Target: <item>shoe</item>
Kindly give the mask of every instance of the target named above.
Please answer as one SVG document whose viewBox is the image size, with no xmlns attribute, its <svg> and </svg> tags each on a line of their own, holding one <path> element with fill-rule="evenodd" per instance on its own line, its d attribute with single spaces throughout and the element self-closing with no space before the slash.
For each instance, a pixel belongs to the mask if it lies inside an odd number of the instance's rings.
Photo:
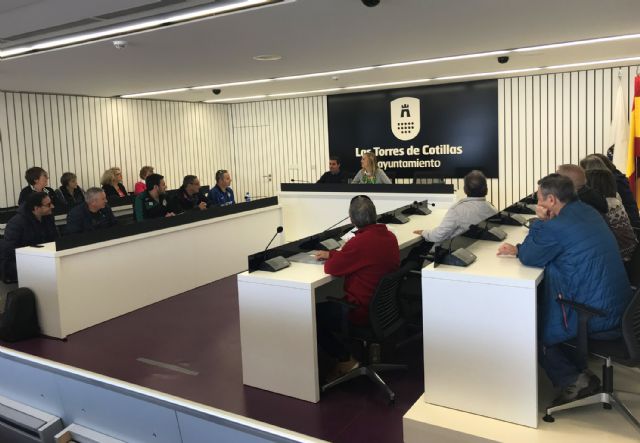
<svg viewBox="0 0 640 443">
<path fill-rule="evenodd" d="M 589 371 L 585 371 L 579 375 L 575 382 L 564 388 L 558 397 L 552 402 L 552 406 L 556 406 L 574 401 L 591 395 L 600 391 L 600 382 L 599 378 Z"/>
<path fill-rule="evenodd" d="M 353 370 L 358 368 L 361 364 L 357 360 L 350 356 L 349 360 L 342 362 L 338 362 L 334 368 L 328 373 L 326 379 L 326 383 L 329 383 L 339 378 Z"/>
</svg>

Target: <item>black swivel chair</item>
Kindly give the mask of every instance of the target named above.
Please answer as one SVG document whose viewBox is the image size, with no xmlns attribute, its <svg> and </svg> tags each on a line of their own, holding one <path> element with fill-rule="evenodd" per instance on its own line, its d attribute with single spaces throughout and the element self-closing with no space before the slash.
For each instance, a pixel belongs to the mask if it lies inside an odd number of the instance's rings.
<svg viewBox="0 0 640 443">
<path fill-rule="evenodd" d="M 640 422 L 620 400 L 618 393 L 623 391 L 614 391 L 613 384 L 613 362 L 631 368 L 640 368 L 640 289 L 637 289 L 621 320 L 622 337 L 617 340 L 595 340 L 587 338 L 587 325 L 590 317 L 605 315 L 601 312 L 581 304 L 565 300 L 559 302 L 574 308 L 578 313 L 579 328 L 576 343 L 571 344 L 575 347 L 579 358 L 586 360 L 589 353 L 604 360 L 602 368 L 602 387 L 601 392 L 571 402 L 548 408 L 543 419 L 548 422 L 554 422 L 553 413 L 582 406 L 601 403 L 605 409 L 611 409 L 613 404 L 617 405 L 636 427 L 640 432 Z"/>
<path fill-rule="evenodd" d="M 402 281 L 411 268 L 404 266 L 398 270 L 383 277 L 378 284 L 369 305 L 369 317 L 370 325 L 364 326 L 348 325 L 348 339 L 361 343 L 364 353 L 362 360 L 363 365 L 336 379 L 322 386 L 323 392 L 335 386 L 360 376 L 367 376 L 382 389 L 385 391 L 390 402 L 395 401 L 395 394 L 381 378 L 377 372 L 390 370 L 407 369 L 407 365 L 401 364 L 388 364 L 380 362 L 381 345 L 394 345 L 402 338 L 401 334 L 406 325 L 398 303 L 398 291 Z M 342 299 L 329 298 L 334 302 L 345 303 Z M 347 304 L 352 308 L 356 305 Z"/>
<path fill-rule="evenodd" d="M 632 256 L 630 261 L 625 263 L 625 266 L 630 283 L 633 288 L 637 288 L 640 287 L 640 246 L 637 246 Z"/>
</svg>

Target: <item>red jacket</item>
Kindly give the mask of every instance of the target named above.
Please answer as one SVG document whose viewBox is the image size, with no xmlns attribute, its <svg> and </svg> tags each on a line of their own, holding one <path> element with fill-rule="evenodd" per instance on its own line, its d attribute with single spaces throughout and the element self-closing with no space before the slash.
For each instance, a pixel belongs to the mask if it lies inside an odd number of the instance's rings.
<svg viewBox="0 0 640 443">
<path fill-rule="evenodd" d="M 324 272 L 336 276 L 344 276 L 344 291 L 347 301 L 361 306 L 350 311 L 350 321 L 358 325 L 364 325 L 368 323 L 368 306 L 374 291 L 381 278 L 385 275 L 398 269 L 400 264 L 399 249 L 397 238 L 382 224 L 372 224 L 359 229 L 353 238 L 347 242 L 341 251 L 330 251 L 329 259 L 324 263 Z"/>
</svg>

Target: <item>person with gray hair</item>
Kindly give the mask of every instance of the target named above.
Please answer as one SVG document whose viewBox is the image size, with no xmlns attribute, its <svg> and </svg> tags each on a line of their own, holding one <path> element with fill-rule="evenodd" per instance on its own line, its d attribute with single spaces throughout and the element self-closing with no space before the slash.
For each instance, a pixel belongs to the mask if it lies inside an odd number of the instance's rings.
<svg viewBox="0 0 640 443">
<path fill-rule="evenodd" d="M 67 217 L 67 222 L 65 232 L 67 234 L 71 234 L 87 232 L 108 228 L 116 225 L 117 221 L 111 209 L 107 204 L 107 199 L 104 190 L 96 187 L 91 187 L 85 193 L 85 202 L 72 208 Z"/>
<path fill-rule="evenodd" d="M 346 301 L 357 306 L 346 313 L 339 304 L 321 303 L 317 306 L 318 346 L 338 362 L 327 378 L 330 381 L 357 367 L 360 363 L 353 358 L 344 343 L 333 335 L 332 331 L 338 330 L 346 316 L 354 325 L 365 325 L 369 324 L 368 307 L 376 287 L 383 276 L 398 269 L 400 264 L 399 248 L 397 239 L 384 224 L 376 224 L 377 214 L 373 203 L 368 196 L 356 196 L 350 201 L 349 214 L 352 223 L 358 228 L 354 237 L 347 242 L 341 250 L 316 251 L 317 260 L 325 260 L 324 270 L 327 274 L 344 277 L 344 293 Z"/>
<path fill-rule="evenodd" d="M 551 174 L 538 181 L 537 206 L 538 220 L 532 222 L 528 234 L 521 245 L 505 243 L 498 248 L 498 255 L 516 256 L 524 266 L 544 267 L 543 289 L 539 294 L 538 307 L 539 361 L 554 385 L 561 388 L 560 395 L 553 401 L 554 406 L 599 392 L 600 380 L 586 368 L 586 361 L 575 361 L 572 351 L 568 351 L 562 343 L 576 337 L 578 330 L 578 312 L 569 305 L 559 303 L 564 300 L 582 304 L 603 313 L 590 319 L 588 327 L 589 335 L 604 340 L 620 337 L 620 319 L 631 298 L 631 290 L 615 237 L 600 214 L 594 209 L 577 198 L 573 183 L 570 178 L 559 174 Z"/>
<path fill-rule="evenodd" d="M 439 243 L 445 241 L 465 232 L 471 225 L 476 224 L 496 214 L 498 211 L 491 203 L 487 202 L 486 197 L 488 190 L 486 178 L 482 172 L 478 170 L 473 170 L 464 177 L 464 191 L 467 197 L 460 200 L 450 207 L 439 226 L 430 231 L 426 230 L 415 230 L 414 233 L 423 237 L 426 242 Z"/>
</svg>

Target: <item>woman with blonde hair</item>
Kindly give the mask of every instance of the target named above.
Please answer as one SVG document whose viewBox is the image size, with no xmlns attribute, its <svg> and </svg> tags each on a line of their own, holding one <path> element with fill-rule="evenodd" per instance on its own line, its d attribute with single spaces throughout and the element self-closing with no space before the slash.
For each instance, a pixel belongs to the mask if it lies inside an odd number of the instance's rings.
<svg viewBox="0 0 640 443">
<path fill-rule="evenodd" d="M 154 173 L 154 166 L 143 166 L 139 172 L 139 176 L 141 180 L 136 183 L 134 189 L 134 194 L 136 195 L 140 194 L 146 190 L 146 185 L 145 181 L 146 177 Z"/>
<path fill-rule="evenodd" d="M 376 184 L 380 183 L 385 184 L 391 184 L 391 181 L 384 171 L 377 166 L 377 160 L 375 154 L 372 152 L 366 152 L 362 155 L 361 164 L 362 168 L 356 175 L 352 181 L 353 184 Z"/>
<path fill-rule="evenodd" d="M 107 198 L 114 197 L 124 197 L 128 194 L 122 182 L 122 173 L 120 167 L 112 167 L 104 172 L 102 176 L 101 181 L 102 188 L 105 192 Z"/>
</svg>

